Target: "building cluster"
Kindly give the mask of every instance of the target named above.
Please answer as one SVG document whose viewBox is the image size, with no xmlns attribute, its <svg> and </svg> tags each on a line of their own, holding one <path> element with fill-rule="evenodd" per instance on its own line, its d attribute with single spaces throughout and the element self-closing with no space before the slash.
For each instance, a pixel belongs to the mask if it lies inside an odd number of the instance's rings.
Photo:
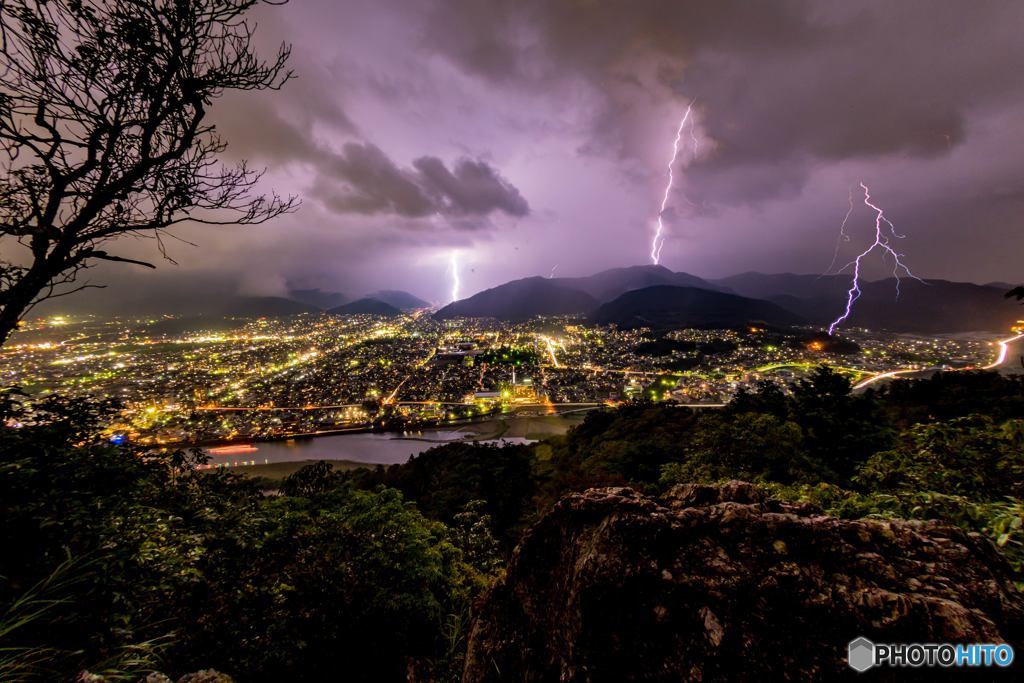
<svg viewBox="0 0 1024 683">
<path fill-rule="evenodd" d="M 954 368 L 985 364 L 992 354 L 991 340 L 966 337 L 923 337 L 852 330 L 841 347 L 813 330 L 782 333 L 759 329 L 723 330 L 680 329 L 666 333 L 589 325 L 576 316 L 550 317 L 515 323 L 483 319 L 434 320 L 428 313 L 420 312 L 399 317 L 306 315 L 284 318 L 189 320 L 169 316 L 142 320 L 54 317 L 29 322 L 0 352 L 0 381 L 40 397 L 50 393 L 115 400 L 123 407 L 118 420 L 110 427 L 113 437 L 160 443 L 278 437 L 311 433 L 456 422 L 499 412 L 541 412 L 640 399 L 715 405 L 764 380 L 788 384 L 824 362 L 857 379 L 897 367 Z"/>
</svg>

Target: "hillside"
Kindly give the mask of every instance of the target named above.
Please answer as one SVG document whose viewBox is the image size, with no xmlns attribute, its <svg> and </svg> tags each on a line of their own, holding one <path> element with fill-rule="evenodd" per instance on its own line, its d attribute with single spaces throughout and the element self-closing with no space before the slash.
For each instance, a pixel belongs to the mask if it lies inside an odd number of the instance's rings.
<svg viewBox="0 0 1024 683">
<path fill-rule="evenodd" d="M 364 298 L 375 299 L 402 311 L 407 311 L 429 307 L 430 303 L 406 291 L 398 290 L 381 290 L 365 295 Z"/>
<path fill-rule="evenodd" d="M 281 297 L 234 297 L 220 303 L 211 305 L 209 311 L 222 315 L 246 317 L 268 317 L 298 315 L 304 313 L 316 313 L 320 311 L 318 307 L 308 304 Z"/>
<path fill-rule="evenodd" d="M 928 280 L 924 283 L 903 279 L 900 284 L 900 294 L 897 299 L 895 279 L 863 284 L 862 294 L 845 326 L 856 326 L 902 332 L 939 333 L 982 331 L 1005 332 L 1024 312 L 1016 303 L 1005 298 L 1005 291 L 992 287 L 941 280 Z M 827 324 L 843 311 L 845 299 L 845 294 L 838 299 L 821 297 L 810 299 L 776 301 L 816 323 Z"/>
<path fill-rule="evenodd" d="M 647 327 L 732 327 L 753 322 L 784 326 L 802 322 L 798 316 L 773 303 L 726 293 L 691 287 L 655 286 L 629 292 L 599 307 L 589 316 L 591 321 L 598 324 L 614 324 L 622 328 Z"/>
<path fill-rule="evenodd" d="M 466 299 L 454 302 L 440 309 L 435 315 L 438 320 L 459 317 L 491 317 L 503 320 L 525 320 L 538 315 L 553 315 L 585 313 L 597 308 L 598 300 L 582 291 L 568 287 L 556 280 L 533 277 L 514 281 L 486 290 Z"/>
<path fill-rule="evenodd" d="M 798 298 L 841 298 L 850 286 L 850 277 L 846 275 L 826 275 L 783 273 L 769 274 L 754 272 L 746 272 L 713 280 L 714 284 L 725 287 L 739 295 L 753 298 L 768 299 L 784 296 L 790 296 Z"/>
<path fill-rule="evenodd" d="M 862 282 L 862 293 L 852 314 L 844 325 L 904 332 L 931 333 L 981 331 L 1005 331 L 1014 321 L 1022 316 L 1021 308 L 1005 298 L 1006 289 L 997 286 L 939 280 L 927 280 L 923 283 L 909 278 L 902 278 L 899 285 L 900 293 L 897 298 L 895 279 L 890 278 L 880 281 Z M 843 311 L 851 281 L 848 275 L 826 276 L 787 273 L 779 274 L 745 273 L 714 281 L 719 285 L 727 286 L 741 295 L 767 299 L 799 315 L 812 324 L 827 325 Z"/>
<path fill-rule="evenodd" d="M 310 289 L 292 289 L 288 291 L 288 298 L 303 303 L 317 307 L 324 310 L 332 308 L 343 304 L 349 301 L 348 297 L 339 292 L 327 291 L 316 288 Z"/>
<path fill-rule="evenodd" d="M 590 276 L 570 278 L 555 278 L 552 282 L 585 292 L 600 302 L 606 302 L 616 298 L 629 291 L 660 285 L 691 287 L 720 291 L 731 291 L 726 287 L 684 272 L 674 272 L 664 266 L 656 265 L 641 265 L 605 270 Z"/>
<path fill-rule="evenodd" d="M 364 298 L 330 309 L 328 313 L 339 315 L 373 315 L 394 316 L 401 315 L 402 311 L 395 307 L 378 299 L 368 298 Z"/>
</svg>

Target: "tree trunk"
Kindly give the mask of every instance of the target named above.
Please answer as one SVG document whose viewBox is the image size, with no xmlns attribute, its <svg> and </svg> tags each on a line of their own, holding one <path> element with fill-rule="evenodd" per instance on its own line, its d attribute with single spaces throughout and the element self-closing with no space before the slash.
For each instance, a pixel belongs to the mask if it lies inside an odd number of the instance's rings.
<svg viewBox="0 0 1024 683">
<path fill-rule="evenodd" d="M 30 300 L 23 303 L 20 301 L 8 301 L 0 310 L 0 346 L 4 345 L 16 329 L 22 316 L 28 308 Z"/>
<path fill-rule="evenodd" d="M 0 347 L 7 343 L 22 318 L 31 307 L 36 298 L 48 285 L 54 276 L 61 272 L 59 268 L 54 272 L 51 261 L 58 262 L 59 254 L 53 254 L 36 261 L 22 277 L 0 296 Z"/>
</svg>

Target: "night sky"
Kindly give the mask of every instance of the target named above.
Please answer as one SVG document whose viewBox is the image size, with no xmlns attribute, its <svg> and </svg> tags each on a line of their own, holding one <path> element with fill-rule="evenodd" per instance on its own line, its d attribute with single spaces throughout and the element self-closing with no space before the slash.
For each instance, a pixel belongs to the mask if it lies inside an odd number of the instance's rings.
<svg viewBox="0 0 1024 683">
<path fill-rule="evenodd" d="M 679 117 L 692 101 L 695 143 L 687 129 L 675 169 L 677 183 L 664 217 L 669 230 L 660 262 L 673 269 L 713 278 L 747 270 L 822 272 L 832 257 L 851 187 L 863 180 L 903 235 L 897 247 L 917 275 L 980 282 L 1021 280 L 1024 251 L 1024 2 L 877 1 L 697 2 L 638 0 L 294 0 L 286 6 L 260 8 L 258 33 L 268 55 L 280 41 L 292 42 L 295 79 L 279 92 L 233 95 L 217 101 L 212 114 L 229 145 L 228 158 L 267 167 L 266 186 L 302 196 L 301 210 L 266 225 L 246 228 L 184 228 L 176 234 L 198 246 L 167 243 L 179 266 L 163 262 L 157 274 L 127 265 L 93 271 L 92 280 L 116 285 L 99 296 L 169 296 L 207 286 L 267 296 L 293 288 L 319 287 L 356 295 L 383 287 L 407 289 L 437 303 L 449 299 L 448 257 L 458 249 L 464 295 L 515 278 L 541 274 L 578 275 L 609 267 L 646 263 Z M 873 214 L 859 203 L 850 218 L 845 255 L 873 240 Z M 155 256 L 152 242 L 124 242 L 118 254 Z M 869 274 L 880 278 L 892 269 L 878 258 Z"/>
</svg>

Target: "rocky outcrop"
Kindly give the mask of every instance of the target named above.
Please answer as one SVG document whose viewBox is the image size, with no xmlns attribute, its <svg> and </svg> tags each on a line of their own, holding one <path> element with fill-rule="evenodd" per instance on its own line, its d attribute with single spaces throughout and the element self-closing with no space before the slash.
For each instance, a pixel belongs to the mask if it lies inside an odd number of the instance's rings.
<svg viewBox="0 0 1024 683">
<path fill-rule="evenodd" d="M 192 673 L 186 674 L 177 679 L 177 683 L 234 683 L 234 678 L 212 669 L 205 669 Z M 137 683 L 175 683 L 171 678 L 160 672 L 153 672 L 141 679 Z M 91 674 L 82 674 L 76 683 L 107 683 L 115 679 Z M 117 680 L 124 680 L 120 676 Z"/>
<path fill-rule="evenodd" d="M 1010 580 L 1009 568 L 986 539 L 934 522 L 834 519 L 812 507 L 769 500 L 760 488 L 740 481 L 721 486 L 681 485 L 659 499 L 625 488 L 593 489 L 566 497 L 524 536 L 504 576 L 483 599 L 470 638 L 463 683 L 487 681 L 743 681 L 853 679 L 859 675 L 846 666 L 847 644 L 860 635 L 877 642 L 1010 642 L 1020 655 L 1024 628 L 1024 602 Z M 871 678 L 932 679 L 942 671 L 890 669 L 870 671 Z"/>
</svg>

